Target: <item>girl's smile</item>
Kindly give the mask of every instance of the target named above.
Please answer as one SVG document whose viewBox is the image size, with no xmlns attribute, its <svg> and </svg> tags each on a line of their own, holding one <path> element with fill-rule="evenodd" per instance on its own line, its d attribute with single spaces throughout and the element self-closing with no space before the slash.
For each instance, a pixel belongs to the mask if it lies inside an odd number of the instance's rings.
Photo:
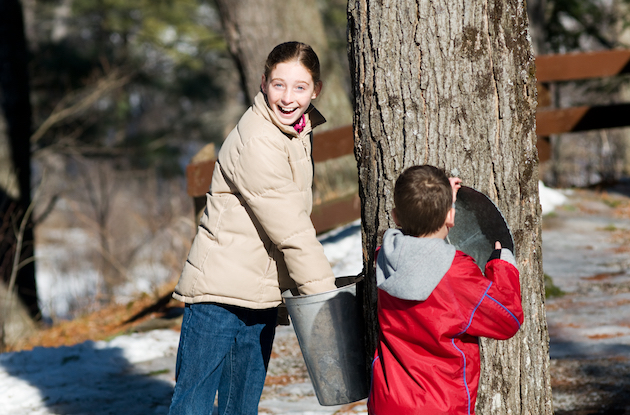
<svg viewBox="0 0 630 415">
<path fill-rule="evenodd" d="M 321 90 L 321 82 L 315 84 L 310 73 L 302 64 L 297 61 L 290 61 L 277 64 L 267 80 L 263 74 L 261 87 L 267 98 L 268 105 L 278 118 L 283 125 L 294 125 L 308 108 L 312 99 L 316 98 Z"/>
</svg>

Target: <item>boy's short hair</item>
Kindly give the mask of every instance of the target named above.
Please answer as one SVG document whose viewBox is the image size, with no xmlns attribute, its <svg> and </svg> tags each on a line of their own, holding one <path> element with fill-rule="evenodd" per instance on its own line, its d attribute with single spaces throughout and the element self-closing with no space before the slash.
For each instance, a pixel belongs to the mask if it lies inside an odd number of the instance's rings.
<svg viewBox="0 0 630 415">
<path fill-rule="evenodd" d="M 407 235 L 418 236 L 428 235 L 438 231 L 444 225 L 447 215 L 453 204 L 453 191 L 449 180 L 444 171 L 433 166 L 426 165 L 408 167 L 396 180 L 394 192 L 394 200 L 396 211 L 396 217 L 403 233 Z"/>
</svg>

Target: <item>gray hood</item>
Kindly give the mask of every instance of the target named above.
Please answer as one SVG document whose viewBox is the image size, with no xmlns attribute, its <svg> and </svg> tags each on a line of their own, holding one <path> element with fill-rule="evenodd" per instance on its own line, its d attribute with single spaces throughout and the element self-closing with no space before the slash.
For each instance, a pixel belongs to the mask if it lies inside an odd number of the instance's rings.
<svg viewBox="0 0 630 415">
<path fill-rule="evenodd" d="M 406 300 L 422 301 L 426 300 L 450 268 L 456 253 L 455 247 L 440 239 L 432 238 L 422 238 L 407 236 L 397 229 L 388 229 L 385 233 L 382 245 L 377 258 L 376 279 L 378 288 L 395 297 Z"/>
</svg>

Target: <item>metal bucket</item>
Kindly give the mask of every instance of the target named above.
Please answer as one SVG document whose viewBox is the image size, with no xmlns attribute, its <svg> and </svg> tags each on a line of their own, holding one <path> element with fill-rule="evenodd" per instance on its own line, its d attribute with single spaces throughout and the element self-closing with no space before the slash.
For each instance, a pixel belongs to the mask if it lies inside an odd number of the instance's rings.
<svg viewBox="0 0 630 415">
<path fill-rule="evenodd" d="M 324 406 L 347 404 L 366 398 L 369 392 L 369 385 L 367 376 L 363 318 L 356 292 L 357 284 L 362 277 L 342 277 L 336 279 L 337 289 L 332 291 L 309 295 L 297 295 L 296 291 L 284 291 L 283 296 L 319 403 Z"/>
<path fill-rule="evenodd" d="M 510 230 L 502 214 L 494 203 L 484 194 L 470 187 L 462 186 L 457 193 L 455 221 L 454 227 L 450 229 L 446 241 L 458 249 L 474 258 L 478 266 L 483 270 L 494 248 L 495 241 L 499 241 L 503 248 L 507 248 L 514 252 L 514 244 Z"/>
</svg>

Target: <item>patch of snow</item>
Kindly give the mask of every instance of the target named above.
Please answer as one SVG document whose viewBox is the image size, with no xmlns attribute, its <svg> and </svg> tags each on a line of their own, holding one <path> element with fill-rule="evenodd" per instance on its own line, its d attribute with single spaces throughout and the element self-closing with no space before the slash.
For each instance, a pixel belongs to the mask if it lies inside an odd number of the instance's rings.
<svg viewBox="0 0 630 415">
<path fill-rule="evenodd" d="M 179 334 L 171 330 L 160 330 L 147 333 L 121 336 L 109 342 L 85 342 L 74 346 L 53 348 L 36 348 L 31 351 L 0 354 L 0 389 L 2 396 L 1 415 L 18 414 L 22 415 L 72 413 L 107 414 L 111 413 L 144 414 L 157 413 L 150 408 L 162 408 L 161 415 L 167 412 L 174 383 L 170 377 L 161 380 L 158 376 L 164 369 L 140 371 L 133 363 L 156 361 L 168 357 L 168 367 L 173 366 Z"/>
<path fill-rule="evenodd" d="M 361 229 L 360 219 L 351 223 L 321 235 L 318 238 L 324 248 L 324 252 L 332 267 L 335 277 L 354 276 L 360 274 L 363 268 Z"/>
<path fill-rule="evenodd" d="M 542 181 L 539 181 L 539 197 L 543 215 L 550 213 L 555 210 L 556 207 L 566 203 L 567 198 L 564 194 L 557 190 L 546 187 Z"/>
<path fill-rule="evenodd" d="M 152 360 L 165 356 L 172 356 L 176 355 L 179 338 L 179 333 L 172 330 L 154 330 L 146 333 L 135 333 L 128 335 L 117 337 L 108 342 L 100 341 L 94 344 L 95 349 L 119 348 L 122 352 L 122 356 L 131 364 Z"/>
</svg>

